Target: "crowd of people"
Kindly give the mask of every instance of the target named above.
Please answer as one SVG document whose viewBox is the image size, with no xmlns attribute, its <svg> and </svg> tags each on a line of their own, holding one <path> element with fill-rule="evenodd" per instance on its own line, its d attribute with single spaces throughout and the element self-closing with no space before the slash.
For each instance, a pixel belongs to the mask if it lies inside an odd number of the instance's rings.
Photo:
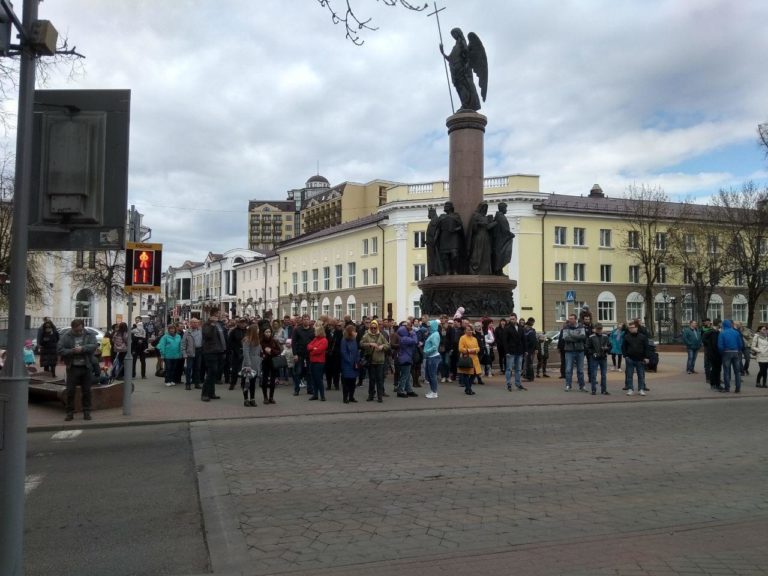
<svg viewBox="0 0 768 576">
<path fill-rule="evenodd" d="M 645 370 L 655 370 L 659 356 L 640 318 L 625 322 L 609 332 L 599 323 L 593 323 L 589 307 L 584 305 L 578 314 L 571 314 L 555 336 L 535 331 L 535 319 L 510 314 L 496 325 L 490 317 L 471 321 L 460 307 L 454 316 L 408 318 L 397 323 L 391 318 L 363 317 L 362 322 L 325 316 L 313 321 L 307 314 L 296 316 L 228 319 L 213 309 L 205 321 L 193 317 L 187 322 L 158 327 L 151 318 L 136 317 L 130 328 L 124 321 L 113 325 L 98 345 L 79 320 L 62 336 L 48 318 L 38 330 L 37 350 L 41 367 L 54 375 L 59 357 L 67 364 L 67 419 L 72 419 L 75 384 L 70 386 L 70 368 L 79 384 L 89 379 L 88 391 L 83 385 L 83 405 L 86 418 L 90 419 L 90 383 L 97 374 L 101 383 L 123 378 L 129 345 L 133 359 L 132 376 L 146 378 L 147 356 L 157 355 L 156 373 L 170 387 L 183 384 L 186 390 L 199 390 L 203 402 L 218 400 L 217 383 L 240 388 L 245 406 L 256 407 L 256 388 L 261 388 L 262 404 L 276 404 L 275 392 L 279 383 L 290 385 L 296 397 L 304 390 L 311 400 L 326 401 L 326 391 L 340 390 L 343 403 L 357 403 L 356 392 L 367 380 L 366 401 L 383 402 L 388 396 L 386 382 L 391 375 L 392 394 L 403 399 L 420 395 L 413 389 L 427 386 L 426 399 L 438 399 L 440 383 L 457 382 L 471 396 L 497 366 L 508 390 L 525 391 L 534 378 L 549 378 L 548 361 L 554 339 L 560 356 L 560 374 L 566 393 L 574 389 L 573 372 L 579 390 L 608 396 L 607 371 L 624 371 L 624 392 L 646 396 Z M 715 390 L 740 392 L 742 376 L 748 374 L 751 357 L 759 364 L 757 387 L 768 387 L 768 326 L 763 326 L 753 335 L 738 323 L 705 320 L 700 330 L 694 320 L 681 333 L 688 353 L 686 371 L 694 375 L 698 351 L 703 348 L 706 381 Z"/>
</svg>

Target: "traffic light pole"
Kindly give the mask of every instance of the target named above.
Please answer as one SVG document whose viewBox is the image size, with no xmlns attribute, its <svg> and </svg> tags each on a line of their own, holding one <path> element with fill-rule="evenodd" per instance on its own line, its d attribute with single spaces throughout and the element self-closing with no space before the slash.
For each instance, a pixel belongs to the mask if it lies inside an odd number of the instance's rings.
<svg viewBox="0 0 768 576">
<path fill-rule="evenodd" d="M 33 108 L 35 77 L 35 53 L 28 40 L 32 24 L 38 19 L 38 0 L 25 0 L 23 6 L 23 29 L 20 56 L 20 67 L 15 178 L 11 253 L 7 359 L 0 378 L 0 573 L 4 576 L 24 576 L 23 544 L 27 431 L 28 389 L 29 376 L 23 361 L 23 344 L 25 337 L 25 317 L 28 237 L 28 218 L 30 207 L 30 186 Z M 0 10 L 4 10 L 9 4 L 4 2 Z"/>
<path fill-rule="evenodd" d="M 131 415 L 132 407 L 132 400 L 133 378 L 132 372 L 133 368 L 132 341 L 131 337 L 125 358 L 123 386 L 123 415 Z M 138 242 L 140 238 L 140 219 L 134 205 L 132 205 L 129 212 L 129 242 Z M 127 323 L 130 327 L 133 320 L 133 293 L 129 293 L 128 306 L 128 321 Z"/>
</svg>

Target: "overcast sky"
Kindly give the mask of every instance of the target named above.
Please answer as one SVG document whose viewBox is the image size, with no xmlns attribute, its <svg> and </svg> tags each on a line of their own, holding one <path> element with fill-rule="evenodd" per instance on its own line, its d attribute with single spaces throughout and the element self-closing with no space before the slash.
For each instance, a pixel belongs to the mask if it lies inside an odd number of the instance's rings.
<svg viewBox="0 0 768 576">
<path fill-rule="evenodd" d="M 73 81 L 54 73 L 45 88 L 116 88 L 132 90 L 129 201 L 145 214 L 155 241 L 165 244 L 164 267 L 245 245 L 248 199 L 285 199 L 286 190 L 299 187 L 318 170 L 334 185 L 347 180 L 365 182 L 378 178 L 412 183 L 448 178 L 445 120 L 451 110 L 435 19 L 373 0 L 350 0 L 361 17 L 371 17 L 380 30 L 364 33 L 365 44 L 359 48 L 344 38 L 344 29 L 331 23 L 329 13 L 314 0 L 47 0 L 40 5 L 40 17 L 48 19 L 86 56 L 83 73 Z M 538 0 L 442 0 L 441 22 L 447 51 L 452 26 L 477 33 L 485 45 L 490 65 L 488 99 L 481 112 L 487 116 L 485 175 L 539 174 L 542 191 L 584 195 L 597 182 L 608 195 L 620 196 L 631 183 L 661 185 L 670 195 L 704 197 L 747 180 L 767 181 L 768 163 L 757 144 L 756 125 L 768 120 L 768 78 L 763 60 L 768 52 L 768 3 L 763 0 Z M 341 9 L 345 0 L 332 0 Z"/>
</svg>

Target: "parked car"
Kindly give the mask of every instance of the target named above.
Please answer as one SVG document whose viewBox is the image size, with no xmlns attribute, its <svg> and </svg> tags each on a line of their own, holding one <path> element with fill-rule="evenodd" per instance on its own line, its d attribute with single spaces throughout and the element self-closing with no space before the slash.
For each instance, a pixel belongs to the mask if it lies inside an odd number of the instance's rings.
<svg viewBox="0 0 768 576">
<path fill-rule="evenodd" d="M 104 336 L 104 332 L 98 329 L 91 327 L 85 327 L 86 332 L 93 334 L 96 338 L 97 344 L 101 345 L 101 342 Z M 68 332 L 72 329 L 68 327 L 58 330 L 60 337 Z M 32 340 L 34 349 L 37 350 L 37 339 L 35 338 Z"/>
</svg>

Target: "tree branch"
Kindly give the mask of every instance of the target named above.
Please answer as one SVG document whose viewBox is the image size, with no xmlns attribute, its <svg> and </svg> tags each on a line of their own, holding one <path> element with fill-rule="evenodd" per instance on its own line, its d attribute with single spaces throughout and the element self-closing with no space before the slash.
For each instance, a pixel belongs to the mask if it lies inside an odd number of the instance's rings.
<svg viewBox="0 0 768 576">
<path fill-rule="evenodd" d="M 361 19 L 356 15 L 350 0 L 345 0 L 346 6 L 343 16 L 338 13 L 331 4 L 331 0 L 317 0 L 320 6 L 327 8 L 330 13 L 333 24 L 343 24 L 346 32 L 346 38 L 356 45 L 361 46 L 365 42 L 360 36 L 361 31 L 365 30 L 374 31 L 379 29 L 371 24 L 373 18 Z M 427 2 L 422 6 L 416 6 L 406 0 L 376 0 L 383 3 L 385 6 L 392 7 L 399 5 L 409 10 L 419 12 L 425 10 L 428 6 Z"/>
</svg>

